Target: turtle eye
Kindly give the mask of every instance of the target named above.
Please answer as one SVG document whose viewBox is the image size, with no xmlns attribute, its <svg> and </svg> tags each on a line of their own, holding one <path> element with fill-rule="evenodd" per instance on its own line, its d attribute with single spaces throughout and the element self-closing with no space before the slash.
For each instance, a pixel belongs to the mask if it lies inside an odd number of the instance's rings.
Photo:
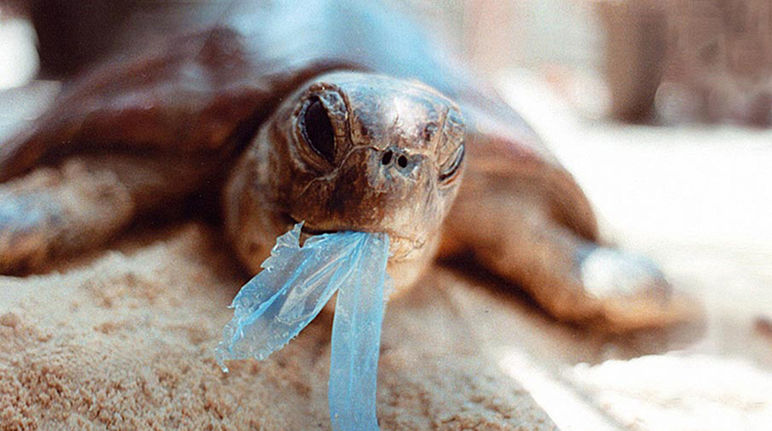
<svg viewBox="0 0 772 431">
<path fill-rule="evenodd" d="M 455 175 L 459 170 L 463 162 L 465 154 L 465 147 L 463 142 L 458 148 L 452 157 L 450 163 L 445 165 L 441 170 L 439 178 L 441 182 L 445 182 L 455 177 Z"/>
<path fill-rule="evenodd" d="M 335 137 L 333 127 L 328 115 L 326 108 L 318 98 L 313 98 L 311 102 L 306 108 L 302 118 L 301 129 L 303 137 L 308 145 L 318 154 L 330 162 L 333 162 L 335 153 Z"/>
</svg>

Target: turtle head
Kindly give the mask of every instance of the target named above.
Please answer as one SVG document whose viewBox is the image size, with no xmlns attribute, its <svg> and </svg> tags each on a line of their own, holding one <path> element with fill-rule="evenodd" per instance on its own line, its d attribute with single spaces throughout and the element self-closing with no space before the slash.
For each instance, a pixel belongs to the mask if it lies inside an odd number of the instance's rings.
<svg viewBox="0 0 772 431">
<path fill-rule="evenodd" d="M 424 84 L 366 73 L 338 72 L 319 76 L 305 84 L 298 92 L 283 101 L 271 119 L 264 125 L 239 166 L 228 186 L 226 206 L 241 210 L 230 218 L 242 218 L 237 235 L 244 236 L 246 223 L 261 231 L 253 235 L 260 243 L 258 254 L 266 255 L 277 235 L 288 230 L 297 222 L 304 221 L 303 233 L 308 235 L 347 230 L 389 233 L 391 247 L 390 272 L 398 285 L 410 283 L 433 255 L 438 243 L 441 224 L 455 197 L 461 179 L 464 162 L 464 127 L 460 112 L 453 102 Z M 253 200 L 247 211 L 244 200 Z"/>
</svg>

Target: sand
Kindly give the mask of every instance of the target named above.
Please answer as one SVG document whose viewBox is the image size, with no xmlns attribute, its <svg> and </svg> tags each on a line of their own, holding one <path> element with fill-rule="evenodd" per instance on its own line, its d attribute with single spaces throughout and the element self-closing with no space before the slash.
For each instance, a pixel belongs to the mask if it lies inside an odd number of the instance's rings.
<svg viewBox="0 0 772 431">
<path fill-rule="evenodd" d="M 262 362 L 251 360 L 230 362 L 231 373 L 223 374 L 213 360 L 213 351 L 232 312 L 226 306 L 245 280 L 216 229 L 199 223 L 189 222 L 150 233 L 131 234 L 91 256 L 54 266 L 51 273 L 20 278 L 0 277 L 0 429 L 231 429 L 292 430 L 329 429 L 327 390 L 332 315 L 325 312 L 284 349 Z M 378 415 L 382 429 L 428 429 L 545 430 L 556 429 L 549 418 L 516 381 L 487 356 L 459 310 L 459 302 L 475 290 L 465 290 L 465 281 L 453 270 L 437 267 L 409 295 L 389 303 L 384 326 L 379 372 Z M 490 315 L 482 325 L 496 325 L 496 318 Z M 498 301 L 491 291 L 488 301 Z"/>
</svg>

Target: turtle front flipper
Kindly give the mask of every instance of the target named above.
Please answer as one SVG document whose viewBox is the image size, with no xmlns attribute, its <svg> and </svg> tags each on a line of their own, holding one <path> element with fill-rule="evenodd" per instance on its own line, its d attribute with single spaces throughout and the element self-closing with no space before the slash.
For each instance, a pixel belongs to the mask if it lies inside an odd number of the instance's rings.
<svg viewBox="0 0 772 431">
<path fill-rule="evenodd" d="M 5 272 L 34 268 L 51 256 L 71 254 L 103 242 L 124 228 L 137 216 L 173 202 L 179 202 L 220 173 L 260 124 L 260 119 L 270 111 L 273 101 L 291 88 L 294 80 L 303 80 L 306 70 L 274 77 L 264 77 L 258 54 L 243 47 L 243 38 L 231 30 L 216 28 L 211 30 L 172 38 L 165 43 L 154 44 L 131 58 L 120 57 L 97 66 L 69 86 L 52 106 L 18 135 L 0 144 L 0 203 L 0 271 Z M 56 168 L 40 168 L 43 163 L 49 166 L 60 163 Z"/>
<path fill-rule="evenodd" d="M 200 164 L 192 160 L 173 163 L 164 160 L 120 154 L 106 155 L 85 155 L 68 159 L 56 167 L 39 168 L 26 175 L 0 185 L 0 273 L 33 271 L 52 258 L 66 256 L 102 244 L 123 230 L 138 216 L 179 202 L 199 186 L 204 175 L 198 168 Z"/>
<path fill-rule="evenodd" d="M 479 262 L 497 274 L 517 283 L 542 307 L 558 320 L 598 326 L 613 332 L 668 325 L 685 319 L 691 315 L 690 302 L 677 295 L 659 270 L 649 260 L 597 244 L 597 227 L 589 203 L 569 175 L 557 167 L 542 163 L 537 169 L 522 160 L 508 160 L 502 153 L 482 150 L 472 154 L 458 198 L 447 219 L 445 228 L 444 253 L 469 249 Z"/>
</svg>

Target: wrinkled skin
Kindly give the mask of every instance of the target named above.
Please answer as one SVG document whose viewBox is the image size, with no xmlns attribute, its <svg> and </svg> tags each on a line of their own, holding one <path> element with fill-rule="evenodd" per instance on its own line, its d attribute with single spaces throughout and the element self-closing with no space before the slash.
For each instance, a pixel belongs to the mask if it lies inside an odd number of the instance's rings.
<svg viewBox="0 0 772 431">
<path fill-rule="evenodd" d="M 390 271 L 398 288 L 411 285 L 434 255 L 440 238 L 440 227 L 455 197 L 462 176 L 464 128 L 459 110 L 451 101 L 425 85 L 407 82 L 379 75 L 343 72 L 324 75 L 313 79 L 281 104 L 274 115 L 264 124 L 234 170 L 225 189 L 226 230 L 242 261 L 254 272 L 259 271 L 260 263 L 268 256 L 277 236 L 289 230 L 297 222 L 304 221 L 303 231 L 306 235 L 331 231 L 351 230 L 385 232 L 391 237 Z M 309 112 L 314 104 L 329 121 L 316 126 L 323 129 L 329 128 L 332 143 L 326 156 L 315 149 L 308 132 L 314 119 Z"/>
<path fill-rule="evenodd" d="M 523 288 L 549 313 L 561 321 L 599 324 L 616 331 L 663 325 L 683 319 L 686 314 L 659 270 L 647 260 L 601 244 L 593 211 L 582 191 L 520 117 L 479 80 L 430 43 L 406 19 L 370 2 L 316 0 L 307 2 L 243 3 L 254 8 L 209 30 L 173 37 L 132 57 L 106 62 L 70 85 L 49 110 L 18 135 L 0 144 L 0 247 L 0 270 L 7 272 L 34 271 L 53 258 L 73 255 L 105 243 L 138 219 L 180 212 L 182 202 L 203 195 L 223 204 L 225 232 L 239 260 L 254 274 L 278 235 L 304 220 L 306 235 L 343 229 L 389 232 L 393 242 L 389 271 L 401 292 L 415 282 L 435 255 L 468 254 L 489 270 Z"/>
</svg>

